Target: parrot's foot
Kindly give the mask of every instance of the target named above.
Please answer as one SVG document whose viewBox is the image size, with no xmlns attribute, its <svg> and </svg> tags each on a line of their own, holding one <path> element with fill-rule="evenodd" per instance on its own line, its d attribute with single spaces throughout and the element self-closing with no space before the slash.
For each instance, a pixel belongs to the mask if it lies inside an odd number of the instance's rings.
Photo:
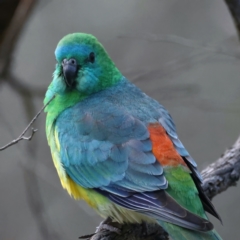
<svg viewBox="0 0 240 240">
<path fill-rule="evenodd" d="M 98 239 L 96 240 L 101 239 L 97 237 L 99 236 L 98 235 L 102 236 L 100 235 L 105 232 L 107 235 L 107 232 L 111 234 L 111 233 L 119 235 L 121 234 L 121 228 L 119 224 L 115 222 L 112 222 L 112 220 L 109 216 L 108 218 L 101 222 L 99 226 L 96 229 L 95 233 L 79 237 L 79 239 L 93 240 Z"/>
<path fill-rule="evenodd" d="M 100 224 L 97 228 L 95 233 L 97 233 L 103 230 L 108 230 L 106 231 L 114 232 L 118 234 L 121 234 L 120 225 L 118 223 L 114 222 L 111 221 L 113 220 L 109 217 L 107 218 L 103 221 Z"/>
</svg>

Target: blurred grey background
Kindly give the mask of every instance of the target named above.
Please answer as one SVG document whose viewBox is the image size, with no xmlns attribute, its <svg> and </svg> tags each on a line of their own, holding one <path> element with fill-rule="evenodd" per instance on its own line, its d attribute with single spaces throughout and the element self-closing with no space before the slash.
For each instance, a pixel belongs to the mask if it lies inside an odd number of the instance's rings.
<svg viewBox="0 0 240 240">
<path fill-rule="evenodd" d="M 32 96 L 22 96 L 8 84 L 0 83 L 0 145 L 3 145 L 15 138 L 23 131 L 29 121 L 42 106 L 43 94 L 50 82 L 55 63 L 54 51 L 57 43 L 64 35 L 74 32 L 85 32 L 93 34 L 101 41 L 122 73 L 149 95 L 156 99 L 168 109 L 175 120 L 180 138 L 197 162 L 200 170 L 218 158 L 225 149 L 233 144 L 240 133 L 240 79 L 240 67 L 239 40 L 231 17 L 223 0 L 149 0 L 123 0 L 119 1 L 95 0 L 50 0 L 44 0 L 37 3 L 22 33 L 15 52 L 11 70 L 16 77 L 33 89 Z M 35 125 L 39 130 L 31 142 L 23 141 L 0 153 L 0 240 L 77 239 L 82 235 L 92 233 L 101 220 L 85 203 L 72 200 L 61 186 L 54 168 L 45 136 L 45 114 L 42 114 Z M 238 204 L 240 200 L 239 184 L 216 197 L 212 200 L 223 220 L 223 225 L 211 218 L 223 239 L 237 239 L 240 234 L 239 220 L 240 212 Z"/>
</svg>

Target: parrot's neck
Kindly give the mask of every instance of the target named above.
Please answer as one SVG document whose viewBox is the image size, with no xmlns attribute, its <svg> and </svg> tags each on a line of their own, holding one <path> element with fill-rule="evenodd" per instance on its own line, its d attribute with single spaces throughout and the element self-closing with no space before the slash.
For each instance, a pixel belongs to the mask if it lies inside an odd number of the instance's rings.
<svg viewBox="0 0 240 240">
<path fill-rule="evenodd" d="M 67 92 L 64 94 L 60 94 L 52 92 L 50 91 L 52 90 L 48 89 L 44 101 L 45 105 L 55 94 L 55 96 L 53 99 L 46 108 L 45 111 L 47 113 L 46 120 L 46 129 L 47 137 L 48 137 L 51 131 L 54 122 L 61 112 L 62 112 L 66 109 L 73 106 L 77 103 L 83 100 L 83 99 L 87 97 L 79 93 L 79 92 L 75 90 Z"/>
<path fill-rule="evenodd" d="M 67 91 L 61 94 L 55 91 L 53 85 L 52 87 L 51 84 L 46 93 L 45 99 L 44 100 L 44 104 L 45 104 L 52 98 L 53 98 L 51 101 L 45 109 L 46 114 L 47 112 L 46 121 L 46 130 L 47 138 L 49 139 L 53 125 L 58 116 L 65 110 L 84 100 L 85 98 L 89 97 L 89 95 L 78 92 L 80 91 L 75 90 Z M 118 83 L 122 81 L 124 77 L 120 74 L 111 79 L 113 80 L 108 82 L 110 83 L 111 82 L 112 83 L 107 86 L 107 88 Z M 55 96 L 53 99 L 54 94 Z"/>
</svg>

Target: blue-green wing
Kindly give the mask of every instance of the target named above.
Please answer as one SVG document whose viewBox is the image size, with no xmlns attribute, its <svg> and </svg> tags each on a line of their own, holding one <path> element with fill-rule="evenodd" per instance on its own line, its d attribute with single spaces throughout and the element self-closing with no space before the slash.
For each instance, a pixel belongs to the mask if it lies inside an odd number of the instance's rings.
<svg viewBox="0 0 240 240">
<path fill-rule="evenodd" d="M 56 122 L 56 132 L 57 130 L 60 146 L 60 157 L 65 170 L 70 177 L 77 183 L 83 187 L 88 188 L 100 188 L 104 189 L 115 184 L 126 189 L 139 192 L 163 189 L 167 188 L 167 182 L 163 174 L 163 170 L 151 151 L 152 147 L 147 128 L 141 121 L 128 114 L 122 109 L 117 109 L 105 104 L 104 109 L 96 108 L 91 112 L 77 105 L 64 111 L 59 117 Z"/>
<path fill-rule="evenodd" d="M 67 174 L 78 184 L 85 188 L 93 188 L 120 206 L 146 214 L 154 218 L 166 221 L 188 228 L 201 231 L 207 231 L 212 229 L 212 225 L 209 221 L 198 216 L 190 212 L 177 203 L 175 200 L 164 191 L 168 185 L 162 167 L 158 162 L 152 152 L 152 146 L 146 124 L 131 115 L 122 108 L 118 106 L 105 102 L 104 108 L 99 105 L 89 107 L 88 104 L 79 104 L 64 111 L 58 118 L 55 126 L 60 146 L 60 154 L 61 162 Z"/>
</svg>

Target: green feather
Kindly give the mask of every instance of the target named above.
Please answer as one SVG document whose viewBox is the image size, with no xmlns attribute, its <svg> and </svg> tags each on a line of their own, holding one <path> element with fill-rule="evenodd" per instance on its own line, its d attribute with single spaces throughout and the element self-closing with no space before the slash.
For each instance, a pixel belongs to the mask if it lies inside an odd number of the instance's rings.
<svg viewBox="0 0 240 240">
<path fill-rule="evenodd" d="M 186 167 L 182 166 L 177 166 L 179 167 L 166 167 L 164 168 L 165 176 L 169 184 L 167 189 L 166 190 L 178 203 L 190 211 L 202 217 L 207 219 L 205 212 L 204 212 L 202 204 L 199 198 L 198 191 L 193 181 L 189 171 Z"/>
<path fill-rule="evenodd" d="M 194 231 L 184 228 L 174 225 L 173 224 L 161 221 L 158 221 L 160 224 L 164 229 L 171 237 L 171 239 L 176 240 L 223 240 L 215 230 L 213 230 L 209 232 L 198 232 Z"/>
</svg>

